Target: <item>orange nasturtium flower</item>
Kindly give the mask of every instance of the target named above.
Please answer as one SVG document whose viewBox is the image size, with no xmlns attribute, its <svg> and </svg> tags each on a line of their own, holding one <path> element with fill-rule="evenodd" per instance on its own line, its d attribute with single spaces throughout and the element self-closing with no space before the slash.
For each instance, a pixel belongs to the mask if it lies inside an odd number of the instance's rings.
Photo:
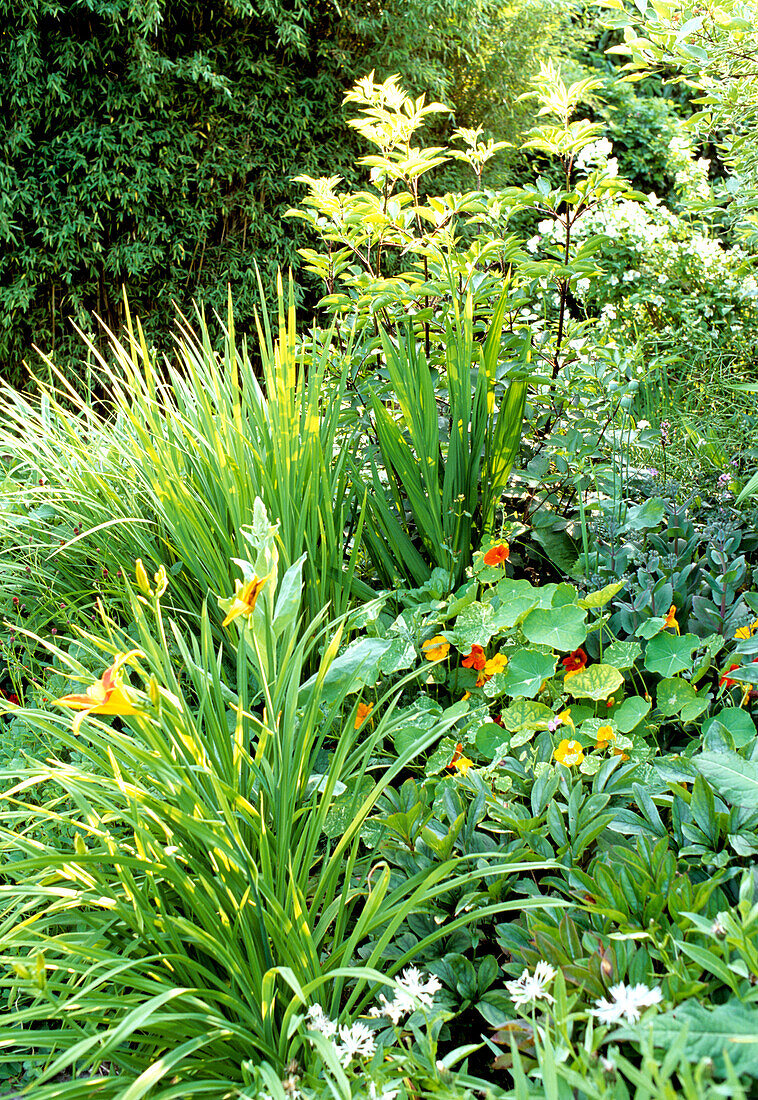
<svg viewBox="0 0 758 1100">
<path fill-rule="evenodd" d="M 476 687 L 480 687 L 495 675 L 503 671 L 507 665 L 508 659 L 503 653 L 497 653 L 491 658 L 486 661 L 484 667 L 479 673 L 476 683 Z"/>
<path fill-rule="evenodd" d="M 270 573 L 262 578 L 255 576 L 243 584 L 240 580 L 236 581 L 236 588 L 234 597 L 222 625 L 225 626 L 241 615 L 248 617 L 252 615 L 257 601 L 260 594 L 271 575 Z"/>
<path fill-rule="evenodd" d="M 577 673 L 582 671 L 586 668 L 587 662 L 587 654 L 582 648 L 578 648 L 567 657 L 562 659 L 561 662 L 566 670 L 564 681 Z"/>
<path fill-rule="evenodd" d="M 446 657 L 450 649 L 450 644 L 445 637 L 441 635 L 437 635 L 421 643 L 421 649 L 425 659 L 431 662 L 442 660 Z"/>
<path fill-rule="evenodd" d="M 497 566 L 504 565 L 508 559 L 510 552 L 508 543 L 503 541 L 496 544 L 485 553 L 483 559 L 485 565 L 492 566 Z"/>
<path fill-rule="evenodd" d="M 470 653 L 462 659 L 462 666 L 474 669 L 480 671 L 484 669 L 487 661 L 483 647 L 473 643 Z"/>
<path fill-rule="evenodd" d="M 470 767 L 473 766 L 473 761 L 463 755 L 463 743 L 457 743 L 453 756 L 450 762 L 446 767 L 457 772 L 465 777 Z"/>
<path fill-rule="evenodd" d="M 133 715 L 139 713 L 143 708 L 136 705 L 137 700 L 131 689 L 122 683 L 122 672 L 123 666 L 137 657 L 145 657 L 141 651 L 137 649 L 117 655 L 112 665 L 106 669 L 99 680 L 89 686 L 84 694 L 71 694 L 55 700 L 56 704 L 76 709 L 81 712 L 75 717 L 72 727 L 73 732 L 77 733 L 85 717 L 91 714 L 102 715 Z"/>
<path fill-rule="evenodd" d="M 680 633 L 680 628 L 676 618 L 676 606 L 672 604 L 665 618 L 664 625 L 664 629 L 674 628 L 678 636 Z"/>
<path fill-rule="evenodd" d="M 565 739 L 560 742 L 558 746 L 554 751 L 554 755 L 557 762 L 568 767 L 581 763 L 584 758 L 583 750 L 579 742 L 574 739 Z"/>
<path fill-rule="evenodd" d="M 358 704 L 354 725 L 354 729 L 358 729 L 369 716 L 373 708 L 373 703 L 366 704 L 362 702 Z"/>
<path fill-rule="evenodd" d="M 616 740 L 616 735 L 613 729 L 610 725 L 603 725 L 598 728 L 597 733 L 596 749 L 603 749 L 608 747 L 613 742 Z"/>
</svg>

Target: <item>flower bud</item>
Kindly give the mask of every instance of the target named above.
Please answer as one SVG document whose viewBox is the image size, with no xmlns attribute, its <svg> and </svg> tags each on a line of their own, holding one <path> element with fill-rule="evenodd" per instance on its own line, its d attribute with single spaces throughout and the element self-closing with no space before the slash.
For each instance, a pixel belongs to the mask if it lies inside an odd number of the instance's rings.
<svg viewBox="0 0 758 1100">
<path fill-rule="evenodd" d="M 147 574 L 141 559 L 137 559 L 135 565 L 135 573 L 137 583 L 140 589 L 145 595 L 152 596 L 153 592 L 150 586 Z"/>
</svg>

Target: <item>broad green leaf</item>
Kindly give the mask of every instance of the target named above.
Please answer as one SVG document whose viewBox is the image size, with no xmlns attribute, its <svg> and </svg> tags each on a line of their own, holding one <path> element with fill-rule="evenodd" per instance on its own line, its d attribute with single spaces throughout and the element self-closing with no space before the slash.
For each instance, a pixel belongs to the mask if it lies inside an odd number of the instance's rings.
<svg viewBox="0 0 758 1100">
<path fill-rule="evenodd" d="M 475 742 L 478 750 L 489 760 L 494 760 L 509 743 L 510 737 L 509 733 L 495 722 L 488 722 L 479 727 L 475 736 Z"/>
<path fill-rule="evenodd" d="M 455 643 L 463 651 L 469 652 L 471 646 L 475 644 L 485 647 L 497 629 L 494 619 L 492 605 L 475 602 L 464 607 L 455 622 Z"/>
<path fill-rule="evenodd" d="M 649 712 L 652 704 L 639 696 L 632 696 L 625 699 L 612 714 L 613 719 L 622 733 L 628 733 L 635 729 Z"/>
<path fill-rule="evenodd" d="M 658 527 L 662 522 L 665 512 L 665 503 L 661 497 L 653 497 L 641 504 L 628 509 L 626 516 L 626 521 L 622 530 L 630 530 L 639 531 Z"/>
<path fill-rule="evenodd" d="M 603 663 L 614 666 L 620 670 L 632 669 L 642 653 L 642 646 L 635 640 L 628 640 L 615 642 L 603 652 L 602 657 Z"/>
<path fill-rule="evenodd" d="M 518 699 L 501 712 L 501 720 L 505 729 L 515 733 L 527 728 L 536 730 L 547 728 L 547 724 L 554 716 L 553 712 L 549 707 L 542 703 L 525 699 Z"/>
<path fill-rule="evenodd" d="M 658 684 L 656 697 L 658 709 L 665 716 L 679 715 L 684 722 L 692 721 L 706 710 L 709 704 L 709 698 L 704 691 L 701 696 L 691 683 L 678 677 L 671 677 L 663 680 Z"/>
<path fill-rule="evenodd" d="M 549 609 L 537 608 L 529 613 L 522 624 L 523 633 L 529 641 L 535 644 L 547 645 L 560 651 L 569 652 L 580 647 L 587 638 L 586 611 L 578 606 L 569 604 Z"/>
<path fill-rule="evenodd" d="M 712 1059 L 720 1075 L 725 1072 L 725 1053 L 736 1074 L 748 1074 L 754 1078 L 758 1075 L 758 1008 L 733 998 L 723 1004 L 710 1008 L 693 999 L 683 1002 L 674 1011 L 657 1016 L 652 1022 L 654 1042 L 657 1047 L 668 1049 L 681 1034 L 683 1027 L 687 1027 L 686 1057 L 694 1063 L 706 1057 Z"/>
<path fill-rule="evenodd" d="M 671 677 L 679 672 L 691 670 L 692 665 L 692 653 L 699 643 L 699 638 L 693 634 L 686 634 L 680 637 L 672 633 L 662 632 L 651 639 L 646 650 L 644 665 L 646 669 L 663 677 Z"/>
<path fill-rule="evenodd" d="M 604 607 L 626 584 L 626 579 L 606 585 L 601 589 L 588 594 L 577 601 L 579 607 L 587 609 L 599 609 Z"/>
<path fill-rule="evenodd" d="M 500 603 L 494 613 L 497 629 L 511 629 L 526 614 L 534 608 L 540 606 L 540 591 L 525 580 L 518 580 L 504 579 L 497 584 L 496 593 Z"/>
<path fill-rule="evenodd" d="M 705 735 L 709 726 L 713 723 L 717 723 L 726 728 L 734 742 L 735 747 L 739 749 L 751 744 L 756 738 L 756 729 L 754 721 L 747 711 L 738 707 L 729 707 L 720 711 L 705 723 L 703 727 L 703 734 Z"/>
<path fill-rule="evenodd" d="M 564 682 L 565 689 L 569 694 L 577 698 L 588 698 L 598 701 L 608 699 L 624 683 L 624 678 L 619 670 L 610 665 L 600 663 L 589 666 L 582 671 L 568 677 Z"/>
<path fill-rule="evenodd" d="M 752 808 L 758 807 L 758 763 L 745 759 L 735 752 L 705 752 L 693 758 L 693 762 L 705 777 L 724 798 L 735 804 Z"/>
<path fill-rule="evenodd" d="M 354 786 L 340 794 L 333 802 L 325 818 L 323 829 L 326 836 L 332 839 L 343 835 L 354 817 L 356 808 L 361 806 L 370 795 L 375 785 L 370 776 L 364 775 L 360 781 L 357 791 Z"/>
<path fill-rule="evenodd" d="M 512 656 L 505 673 L 505 693 L 513 697 L 523 697 L 532 698 L 540 691 L 542 684 L 554 675 L 556 663 L 556 658 L 551 655 L 528 649 L 521 649 Z"/>
</svg>

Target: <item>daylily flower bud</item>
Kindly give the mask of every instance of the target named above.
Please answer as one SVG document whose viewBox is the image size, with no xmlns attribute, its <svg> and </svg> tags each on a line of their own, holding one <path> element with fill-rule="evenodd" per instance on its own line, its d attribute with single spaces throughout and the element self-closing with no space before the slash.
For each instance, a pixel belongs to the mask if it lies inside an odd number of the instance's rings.
<svg viewBox="0 0 758 1100">
<path fill-rule="evenodd" d="M 145 595 L 152 596 L 153 592 L 150 586 L 147 574 L 141 559 L 137 559 L 135 565 L 135 573 L 137 583 L 140 589 Z"/>
<path fill-rule="evenodd" d="M 156 587 L 155 595 L 158 599 L 164 594 L 168 586 L 168 579 L 166 570 L 164 565 L 162 563 L 154 576 Z"/>
</svg>

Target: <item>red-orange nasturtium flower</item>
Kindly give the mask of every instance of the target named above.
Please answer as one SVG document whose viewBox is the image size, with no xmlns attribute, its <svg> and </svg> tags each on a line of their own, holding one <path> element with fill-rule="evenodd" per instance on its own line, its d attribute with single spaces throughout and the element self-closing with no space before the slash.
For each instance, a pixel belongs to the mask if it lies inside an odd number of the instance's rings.
<svg viewBox="0 0 758 1100">
<path fill-rule="evenodd" d="M 672 604 L 665 618 L 664 625 L 664 629 L 674 628 L 678 636 L 680 633 L 680 628 L 676 618 L 676 606 Z"/>
<path fill-rule="evenodd" d="M 587 654 L 582 648 L 578 648 L 565 658 L 563 658 L 561 662 L 566 670 L 566 674 L 564 680 L 575 674 L 584 670 L 587 664 Z"/>
<path fill-rule="evenodd" d="M 235 594 L 221 626 L 225 626 L 240 616 L 251 617 L 259 596 L 271 574 L 267 574 L 263 579 L 256 576 L 243 584 L 240 580 L 236 581 L 236 589 Z"/>
<path fill-rule="evenodd" d="M 72 727 L 73 732 L 77 733 L 85 717 L 91 714 L 102 715 L 133 715 L 139 713 L 143 708 L 137 705 L 138 701 L 131 688 L 122 684 L 123 666 L 138 657 L 145 657 L 141 651 L 137 649 L 117 655 L 112 666 L 105 670 L 101 678 L 89 686 L 84 694 L 71 694 L 53 701 L 59 705 L 78 709 L 81 713 L 75 717 Z"/>
<path fill-rule="evenodd" d="M 447 655 L 450 649 L 450 644 L 444 636 L 437 635 L 421 643 L 421 650 L 426 660 L 433 662 L 444 659 Z"/>
<path fill-rule="evenodd" d="M 482 646 L 473 643 L 470 653 L 462 659 L 462 666 L 474 669 L 480 671 L 484 669 L 487 660 Z"/>
<path fill-rule="evenodd" d="M 723 686 L 730 688 L 736 685 L 737 681 L 729 677 L 728 673 L 739 668 L 739 664 L 735 663 L 730 665 L 728 670 L 719 678 L 719 686 Z"/>
<path fill-rule="evenodd" d="M 358 729 L 369 716 L 373 708 L 373 703 L 366 704 L 362 702 L 358 704 L 354 725 L 354 729 Z"/>
<path fill-rule="evenodd" d="M 509 557 L 510 552 L 508 543 L 503 541 L 496 544 L 485 552 L 483 559 L 485 565 L 492 566 L 497 566 L 504 565 Z"/>
</svg>

